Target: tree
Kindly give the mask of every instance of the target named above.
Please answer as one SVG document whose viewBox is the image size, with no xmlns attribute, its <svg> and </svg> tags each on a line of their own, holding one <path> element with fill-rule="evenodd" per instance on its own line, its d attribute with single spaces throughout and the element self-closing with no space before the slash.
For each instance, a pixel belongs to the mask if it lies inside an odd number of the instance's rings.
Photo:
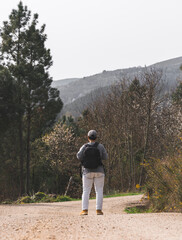
<svg viewBox="0 0 182 240">
<path fill-rule="evenodd" d="M 17 112 L 15 100 L 14 98 L 16 90 L 15 85 L 13 79 L 7 69 L 1 66 L 0 67 L 0 135 L 2 136 L 3 133 L 10 127 L 12 119 L 14 119 L 16 116 L 16 110 Z"/>
<path fill-rule="evenodd" d="M 45 135 L 42 139 L 43 142 L 47 145 L 48 149 L 46 157 L 47 161 L 49 162 L 52 169 L 53 169 L 55 182 L 54 187 L 56 193 L 62 193 L 62 195 L 65 191 L 66 186 L 70 176 L 77 175 L 79 171 L 77 170 L 78 168 L 78 162 L 76 159 L 76 149 L 75 138 L 74 133 L 71 127 L 69 129 L 65 124 L 61 123 L 57 122 L 59 123 L 56 123 L 53 129 L 50 133 Z"/>
<path fill-rule="evenodd" d="M 46 49 L 45 44 L 47 37 L 45 33 L 45 24 L 38 29 L 38 14 L 34 14 L 31 21 L 31 13 L 25 5 L 25 8 L 20 0 L 17 10 L 13 10 L 9 18 L 9 22 L 4 22 L 4 26 L 1 30 L 1 34 L 2 42 L 0 46 L 1 54 L 2 57 L 1 64 L 7 68 L 16 84 L 16 99 L 18 103 L 19 143 L 20 175 L 21 175 L 20 188 L 20 193 L 23 194 L 24 178 L 23 180 L 24 158 L 25 158 L 24 149 L 26 149 L 26 192 L 29 193 L 30 189 L 30 160 L 31 142 L 36 138 L 40 136 L 42 132 L 54 122 L 57 114 L 61 109 L 63 104 L 59 96 L 59 91 L 51 87 L 52 78 L 49 75 L 48 69 L 52 66 L 52 58 L 49 49 Z M 23 136 L 27 139 L 25 140 Z"/>
<path fill-rule="evenodd" d="M 175 91 L 174 91 L 172 95 L 172 99 L 175 104 L 182 105 L 182 82 L 180 82 L 177 87 Z"/>
<path fill-rule="evenodd" d="M 161 70 L 152 69 L 143 71 L 140 75 L 130 79 L 126 78 L 123 78 L 120 83 L 113 86 L 108 94 L 97 99 L 83 114 L 82 119 L 78 120 L 79 127 L 86 130 L 86 132 L 90 129 L 95 129 L 98 131 L 99 139 L 106 147 L 109 156 L 107 161 L 105 162 L 106 172 L 107 190 L 115 190 L 124 191 L 134 189 L 137 183 L 143 184 L 146 179 L 146 174 L 143 168 L 146 159 L 150 159 L 154 157 L 163 157 L 166 153 L 166 145 L 172 142 L 174 120 L 171 114 L 172 110 L 168 104 L 168 99 L 161 92 L 163 83 Z"/>
<path fill-rule="evenodd" d="M 0 192 L 1 192 L 0 196 L 0 200 L 4 197 L 10 197 L 9 192 L 13 191 L 11 197 L 13 198 L 16 191 L 15 188 L 14 183 L 17 182 L 17 177 L 18 173 L 14 171 L 16 171 L 16 158 L 15 154 L 17 150 L 17 132 L 15 128 L 17 117 L 17 105 L 15 101 L 16 89 L 13 79 L 10 74 L 8 70 L 2 66 L 0 66 L 0 139 L 1 137 L 0 146 Z"/>
</svg>

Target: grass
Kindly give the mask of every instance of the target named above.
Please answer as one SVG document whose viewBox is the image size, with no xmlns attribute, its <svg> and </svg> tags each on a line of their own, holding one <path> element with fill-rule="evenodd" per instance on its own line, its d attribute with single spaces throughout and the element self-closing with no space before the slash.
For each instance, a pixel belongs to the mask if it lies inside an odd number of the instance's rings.
<svg viewBox="0 0 182 240">
<path fill-rule="evenodd" d="M 125 208 L 125 212 L 129 214 L 133 214 L 144 213 L 151 213 L 152 211 L 152 209 L 148 208 L 145 207 L 147 206 L 136 206 L 134 207 L 129 207 Z"/>
<path fill-rule="evenodd" d="M 61 196 L 59 195 L 55 197 L 51 197 L 43 193 L 38 193 L 33 196 L 26 196 L 22 197 L 15 201 L 11 201 L 9 200 L 1 202 L 0 204 L 18 204 L 33 203 L 37 203 L 54 202 L 73 201 L 78 201 L 82 200 L 80 198 L 78 199 L 72 198 L 68 196 Z M 129 192 L 131 193 L 120 193 L 110 194 L 104 195 L 104 198 L 109 198 L 116 197 L 127 196 L 138 195 L 142 194 L 142 192 L 138 193 L 134 192 Z M 95 197 L 91 198 L 89 199 L 95 199 Z"/>
<path fill-rule="evenodd" d="M 118 197 L 127 196 L 140 195 L 145 193 L 141 192 L 127 192 L 125 193 L 119 193 L 107 194 L 103 196 L 103 198 L 107 198 Z M 96 199 L 96 197 L 92 197 L 89 199 Z M 82 199 L 77 199 L 80 200 Z"/>
<path fill-rule="evenodd" d="M 127 196 L 140 195 L 144 193 L 142 192 L 129 192 L 131 193 L 127 192 L 129 193 L 120 193 L 112 194 L 104 195 L 104 198 L 109 198 L 116 197 Z"/>
</svg>

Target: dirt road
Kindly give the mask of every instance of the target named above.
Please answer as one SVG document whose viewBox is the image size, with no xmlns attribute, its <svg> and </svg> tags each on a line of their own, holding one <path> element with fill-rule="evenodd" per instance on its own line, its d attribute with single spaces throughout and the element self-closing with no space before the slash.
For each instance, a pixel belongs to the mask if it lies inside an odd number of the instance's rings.
<svg viewBox="0 0 182 240">
<path fill-rule="evenodd" d="M 0 205 L 0 240 L 8 239 L 13 240 L 36 240 L 40 239 L 45 240 L 49 239 L 56 240 L 76 240 L 80 239 L 93 240 L 142 240 L 164 240 L 182 240 L 182 214 L 172 213 L 159 213 L 131 214 L 127 214 L 123 211 L 126 205 L 138 204 L 140 203 L 141 195 L 136 196 L 119 197 L 104 199 L 104 216 L 97 216 L 95 212 L 95 200 L 90 200 L 89 212 L 89 216 L 78 216 L 81 209 L 81 201 L 56 203 L 14 205 Z"/>
</svg>

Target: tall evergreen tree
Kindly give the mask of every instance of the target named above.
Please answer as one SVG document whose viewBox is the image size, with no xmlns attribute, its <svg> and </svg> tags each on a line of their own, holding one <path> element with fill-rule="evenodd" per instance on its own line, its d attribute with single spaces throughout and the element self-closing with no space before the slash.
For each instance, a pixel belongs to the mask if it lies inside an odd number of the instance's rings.
<svg viewBox="0 0 182 240">
<path fill-rule="evenodd" d="M 24 178 L 23 180 L 24 158 L 26 158 L 26 192 L 30 193 L 30 150 L 31 142 L 42 133 L 44 129 L 53 123 L 57 114 L 62 109 L 62 102 L 59 96 L 59 91 L 51 87 L 52 78 L 49 75 L 48 70 L 52 64 L 52 58 L 49 49 L 46 49 L 45 44 L 47 37 L 44 32 L 45 26 L 38 28 L 38 14 L 34 14 L 31 20 L 31 12 L 20 2 L 17 10 L 13 10 L 9 18 L 9 22 L 4 22 L 4 26 L 1 30 L 1 34 L 2 42 L 0 47 L 2 58 L 1 63 L 6 66 L 16 83 L 17 90 L 16 97 L 19 107 L 18 115 L 19 129 L 19 146 L 20 172 L 20 193 L 23 194 Z M 26 154 L 24 154 L 24 149 L 26 149 Z M 25 136 L 26 140 L 22 137 Z"/>
<path fill-rule="evenodd" d="M 15 85 L 13 79 L 7 69 L 2 66 L 0 66 L 0 136 L 2 136 L 2 134 L 6 132 L 6 130 L 10 127 L 12 119 L 14 119 L 16 116 L 16 104 L 14 100 L 16 100 L 14 98 L 16 90 Z"/>
<path fill-rule="evenodd" d="M 19 110 L 18 113 L 19 144 L 19 148 L 20 170 L 20 194 L 22 194 L 24 186 L 23 179 L 23 168 L 24 164 L 23 147 L 24 149 L 23 142 L 23 120 L 24 108 L 22 99 L 23 85 L 22 64 L 24 60 L 21 53 L 23 48 L 24 40 L 24 35 L 25 29 L 27 25 L 30 20 L 30 12 L 25 8 L 23 6 L 21 1 L 18 6 L 18 10 L 13 10 L 9 17 L 9 22 L 4 22 L 4 26 L 1 29 L 1 35 L 2 41 L 0 46 L 1 54 L 1 64 L 5 65 L 11 73 L 13 77 L 16 82 L 17 89 L 16 100 L 17 101 Z"/>
</svg>

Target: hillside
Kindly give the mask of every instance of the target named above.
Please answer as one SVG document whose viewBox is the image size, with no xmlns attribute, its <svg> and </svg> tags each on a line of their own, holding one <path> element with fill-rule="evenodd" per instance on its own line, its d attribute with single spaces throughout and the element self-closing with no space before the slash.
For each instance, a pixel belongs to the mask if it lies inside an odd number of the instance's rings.
<svg viewBox="0 0 182 240">
<path fill-rule="evenodd" d="M 62 110 L 58 117 L 60 117 L 63 115 L 71 115 L 75 117 L 79 117 L 86 108 L 88 108 L 88 106 L 92 104 L 93 101 L 101 96 L 106 94 L 109 92 L 110 86 L 105 86 L 107 87 L 102 87 L 95 89 L 83 96 L 78 98 L 70 103 L 66 104 Z"/>
<path fill-rule="evenodd" d="M 101 73 L 79 79 L 75 81 L 69 82 L 65 85 L 59 85 L 55 86 L 59 89 L 61 98 L 63 101 L 65 105 L 72 102 L 81 97 L 84 96 L 92 91 L 101 87 L 103 87 L 111 85 L 116 82 L 122 79 L 122 77 L 128 74 L 133 74 L 133 75 L 138 72 L 142 68 L 131 68 L 127 69 L 124 69 L 112 71 L 104 71 Z M 54 81 L 53 84 L 55 84 Z"/>
<path fill-rule="evenodd" d="M 96 97 L 99 91 L 95 91 L 98 89 L 104 88 L 109 86 L 119 81 L 124 77 L 132 78 L 140 73 L 146 68 L 142 67 L 132 67 L 134 68 L 120 69 L 112 71 L 104 71 L 95 75 L 82 78 L 64 79 L 65 80 L 53 81 L 52 86 L 56 87 L 60 92 L 60 96 L 64 104 L 64 107 L 60 115 L 68 113 L 74 116 L 78 116 L 89 103 L 93 101 L 93 96 Z M 178 80 L 182 79 L 182 72 L 180 69 L 182 62 L 182 57 L 176 58 L 157 63 L 147 67 L 148 68 L 154 68 L 163 70 L 163 76 L 167 83 L 169 89 L 175 88 Z"/>
<path fill-rule="evenodd" d="M 61 80 L 53 81 L 52 83 L 52 87 L 60 88 L 61 87 L 75 81 L 79 80 L 79 78 L 70 78 Z"/>
</svg>

